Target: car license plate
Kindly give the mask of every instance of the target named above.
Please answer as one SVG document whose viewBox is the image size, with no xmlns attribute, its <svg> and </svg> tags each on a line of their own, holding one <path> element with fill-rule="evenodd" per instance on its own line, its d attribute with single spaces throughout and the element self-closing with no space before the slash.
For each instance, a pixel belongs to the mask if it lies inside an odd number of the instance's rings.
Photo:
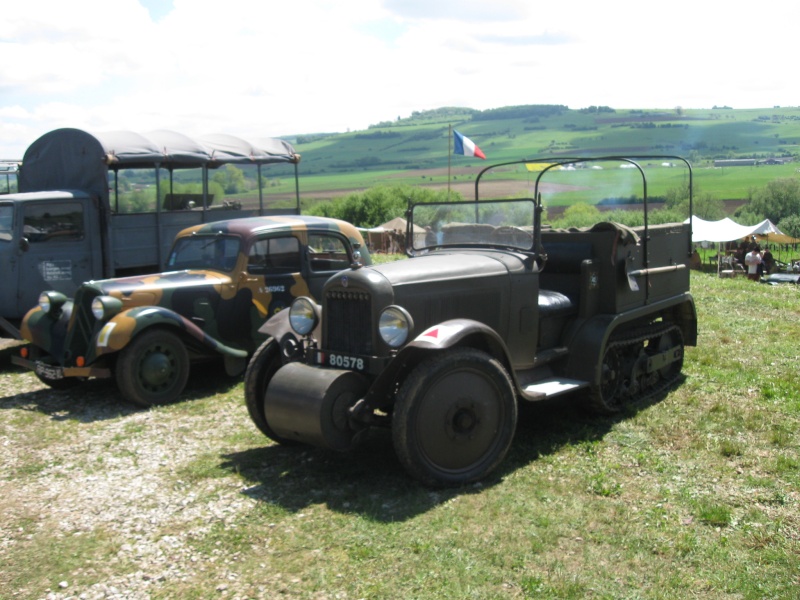
<svg viewBox="0 0 800 600">
<path fill-rule="evenodd" d="M 35 368 L 36 374 L 48 379 L 55 380 L 63 379 L 64 377 L 62 368 L 58 366 L 49 365 L 41 362 L 37 362 Z"/>
<path fill-rule="evenodd" d="M 355 357 L 333 353 L 326 356 L 322 355 L 323 363 L 335 368 L 364 371 L 365 367 L 365 362 L 363 357 Z"/>
</svg>

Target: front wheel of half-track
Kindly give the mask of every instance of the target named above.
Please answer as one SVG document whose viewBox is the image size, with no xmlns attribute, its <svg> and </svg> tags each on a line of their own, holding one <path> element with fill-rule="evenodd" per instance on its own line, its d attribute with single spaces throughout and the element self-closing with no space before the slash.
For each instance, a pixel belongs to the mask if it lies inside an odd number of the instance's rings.
<svg viewBox="0 0 800 600">
<path fill-rule="evenodd" d="M 414 368 L 399 390 L 392 419 L 392 433 L 395 450 L 405 469 L 424 484 L 432 486 L 457 485 L 479 480 L 496 468 L 505 456 L 513 440 L 517 422 L 517 406 L 515 390 L 508 374 L 500 362 L 486 353 L 470 348 L 458 348 L 425 360 Z"/>
</svg>

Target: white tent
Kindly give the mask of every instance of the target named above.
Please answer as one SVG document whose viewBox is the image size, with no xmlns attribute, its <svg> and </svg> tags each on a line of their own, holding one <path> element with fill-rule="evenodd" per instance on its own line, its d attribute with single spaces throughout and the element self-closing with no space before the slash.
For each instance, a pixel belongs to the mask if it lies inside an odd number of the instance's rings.
<svg viewBox="0 0 800 600">
<path fill-rule="evenodd" d="M 783 234 L 768 218 L 753 226 L 740 225 L 727 217 L 717 221 L 707 221 L 695 216 L 692 220 L 692 242 L 726 242 L 740 240 L 755 235 L 776 243 L 799 243 L 800 239 L 790 237 Z"/>
<path fill-rule="evenodd" d="M 754 227 L 741 225 L 736 223 L 728 217 L 717 221 L 707 221 L 695 216 L 692 218 L 692 242 L 726 242 L 739 240 L 753 234 Z"/>
</svg>

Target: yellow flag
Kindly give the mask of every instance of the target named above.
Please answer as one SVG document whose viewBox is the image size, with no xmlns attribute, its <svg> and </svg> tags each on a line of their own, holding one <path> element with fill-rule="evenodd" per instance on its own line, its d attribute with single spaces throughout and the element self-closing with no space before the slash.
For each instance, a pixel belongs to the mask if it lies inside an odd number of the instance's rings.
<svg viewBox="0 0 800 600">
<path fill-rule="evenodd" d="M 541 171 L 548 167 L 552 166 L 552 163 L 540 163 L 525 163 L 526 169 L 529 171 L 534 172 Z"/>
</svg>

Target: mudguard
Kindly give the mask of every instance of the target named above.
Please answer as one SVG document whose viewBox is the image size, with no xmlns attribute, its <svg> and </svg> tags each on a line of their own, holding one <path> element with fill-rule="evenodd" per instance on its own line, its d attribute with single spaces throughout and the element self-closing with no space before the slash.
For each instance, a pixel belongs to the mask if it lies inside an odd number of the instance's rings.
<svg viewBox="0 0 800 600">
<path fill-rule="evenodd" d="M 67 330 L 72 313 L 73 307 L 72 301 L 68 300 L 63 305 L 60 312 L 55 318 L 37 306 L 29 310 L 24 317 L 20 325 L 21 337 L 53 356 L 60 356 L 63 351 Z"/>
<path fill-rule="evenodd" d="M 460 345 L 469 338 L 475 341 L 481 341 L 486 346 L 488 351 L 498 359 L 505 361 L 508 355 L 505 343 L 495 331 L 483 323 L 468 319 L 452 319 L 430 327 L 419 335 L 402 349 L 399 356 L 408 348 L 415 348 L 433 350 L 445 349 Z"/>
<path fill-rule="evenodd" d="M 166 308 L 157 306 L 140 306 L 121 312 L 105 323 L 96 337 L 94 345 L 96 357 L 117 352 L 126 346 L 133 339 L 144 330 L 154 326 L 164 326 L 180 330 L 210 350 L 236 358 L 247 358 L 247 351 L 230 347 L 222 343 L 205 333 L 194 323 L 175 312 Z"/>
<path fill-rule="evenodd" d="M 402 372 L 410 369 L 431 353 L 459 346 L 468 346 L 484 350 L 499 360 L 504 366 L 511 377 L 516 378 L 510 364 L 509 353 L 505 343 L 495 331 L 483 323 L 468 319 L 452 319 L 430 327 L 424 331 L 400 350 L 397 355 L 375 379 L 365 397 L 365 406 L 372 408 L 379 408 L 383 406 L 388 393 L 395 385 Z"/>
</svg>

